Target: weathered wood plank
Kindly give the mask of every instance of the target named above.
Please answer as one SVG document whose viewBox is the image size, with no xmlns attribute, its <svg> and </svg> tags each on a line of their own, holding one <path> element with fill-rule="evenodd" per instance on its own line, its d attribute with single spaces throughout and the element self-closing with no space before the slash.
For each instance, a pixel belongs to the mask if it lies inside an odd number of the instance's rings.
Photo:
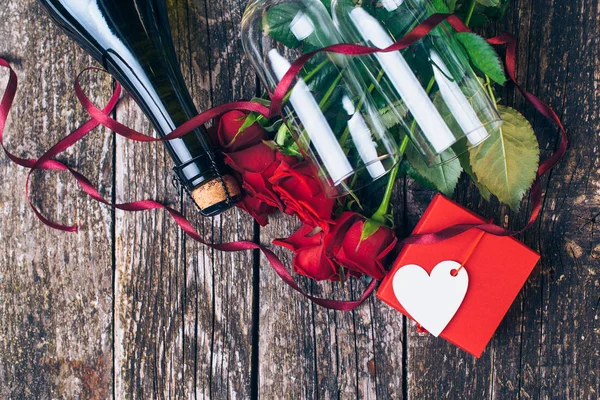
<svg viewBox="0 0 600 400">
<path fill-rule="evenodd" d="M 598 136 L 599 120 L 597 80 L 599 75 L 598 48 L 598 30 L 600 14 L 594 1 L 579 0 L 570 2 L 515 2 L 506 22 L 498 25 L 498 31 L 509 30 L 520 39 L 518 78 L 530 90 L 559 110 L 570 135 L 571 149 L 566 158 L 552 174 L 552 180 L 546 183 L 546 197 L 541 218 L 537 227 L 519 237 L 528 245 L 542 254 L 542 261 L 533 273 L 481 359 L 477 360 L 441 340 L 410 333 L 409 350 L 409 393 L 419 398 L 455 398 L 459 396 L 478 398 L 597 398 L 599 389 L 598 368 L 598 330 L 596 325 L 598 302 L 598 259 L 594 257 L 593 217 L 598 207 Z M 482 201 L 468 182 L 463 182 L 457 191 L 458 201 L 483 215 L 497 218 L 497 222 L 514 229 L 525 225 L 525 210 L 517 215 L 493 202 L 488 204 Z M 557 143 L 557 130 L 510 89 L 506 94 L 509 103 L 524 111 L 538 133 L 544 156 L 548 155 Z M 415 224 L 431 197 L 416 194 L 409 210 Z"/>
<path fill-rule="evenodd" d="M 376 383 L 376 398 L 381 399 L 407 399 L 408 377 L 406 368 L 409 355 L 407 351 L 407 339 L 406 318 L 399 313 L 374 297 L 369 304 L 373 315 L 373 338 L 374 356 L 372 365 L 368 365 L 369 371 L 372 367 L 375 371 Z M 401 237 L 408 234 L 406 180 L 402 179 L 397 182 L 392 204 L 394 209 L 394 221 L 397 234 Z"/>
<path fill-rule="evenodd" d="M 3 154 L 0 158 L 0 321 L 0 398 L 107 398 L 112 396 L 112 220 L 110 211 L 78 193 L 77 183 L 67 174 L 36 173 L 31 186 L 34 202 L 47 215 L 61 222 L 78 223 L 82 229 L 76 234 L 67 234 L 49 229 L 39 222 L 27 204 L 24 187 L 27 171 L 12 164 Z M 87 117 L 73 95 L 72 84 L 78 72 L 91 63 L 90 59 L 53 26 L 34 0 L 3 2 L 0 8 L 0 54 L 9 59 L 19 73 L 20 89 L 6 131 L 8 148 L 19 156 L 38 157 L 54 143 L 84 122 Z M 110 132 L 99 130 L 93 136 L 69 150 L 61 159 L 100 183 L 102 193 L 110 197 L 112 190 L 112 141 Z M 110 87 L 110 78 L 95 75 L 89 88 L 93 99 L 101 103 L 107 97 L 103 87 Z M 8 76 L 2 71 L 0 78 L 2 89 Z"/>
<path fill-rule="evenodd" d="M 600 11 L 595 0 L 536 1 L 517 0 L 497 30 L 513 31 L 519 39 L 519 81 L 560 110 L 571 137 L 571 152 L 546 185 L 547 196 L 539 225 L 520 238 L 544 257 L 500 327 L 487 352 L 479 361 L 441 340 L 416 334 L 414 328 L 398 313 L 374 299 L 353 313 L 332 312 L 316 307 L 284 285 L 262 258 L 260 276 L 260 319 L 252 322 L 253 268 L 257 260 L 253 253 L 229 255 L 211 251 L 183 237 L 176 225 L 164 213 L 116 214 L 75 193 L 77 185 L 65 174 L 38 174 L 34 180 L 35 200 L 47 213 L 63 221 L 78 221 L 85 229 L 69 236 L 43 227 L 29 210 L 20 187 L 26 174 L 0 156 L 0 383 L 0 397 L 112 397 L 136 398 L 249 397 L 256 377 L 260 396 L 267 398 L 403 398 L 405 393 L 414 398 L 597 398 L 600 391 L 598 301 L 600 177 L 598 158 L 600 55 Z M 94 63 L 43 18 L 34 1 L 9 2 L 0 12 L 0 55 L 10 57 L 21 77 L 21 90 L 7 130 L 9 147 L 19 154 L 34 156 L 86 119 L 69 86 L 78 70 Z M 237 38 L 243 5 L 233 1 L 170 0 L 176 41 L 188 83 L 200 108 L 255 94 L 255 81 Z M 120 201 L 152 197 L 180 206 L 208 238 L 217 242 L 250 238 L 258 232 L 250 218 L 235 210 L 214 220 L 201 220 L 189 202 L 170 186 L 172 164 L 161 145 L 133 144 L 117 139 L 115 149 L 110 132 L 100 131 L 68 152 L 63 159 L 100 183 L 103 193 Z M 399 185 L 395 211 L 398 228 L 408 234 L 434 194 L 410 181 Z M 517 216 L 495 202 L 485 203 L 465 179 L 456 193 L 458 202 L 513 229 L 523 225 L 525 212 Z M 556 143 L 556 130 L 509 88 L 503 96 L 534 123 L 546 156 Z M 346 285 L 316 284 L 297 278 L 309 293 L 334 298 L 358 297 L 364 283 Z M 150 133 L 150 125 L 130 99 L 117 109 L 118 120 Z M 261 234 L 263 244 L 294 231 L 298 222 L 277 216 Z M 251 362 L 253 329 L 259 329 L 259 364 L 255 372 Z M 107 78 L 94 79 L 89 92 L 98 95 L 111 85 Z M 112 355 L 112 302 L 114 297 L 115 341 Z M 113 238 L 115 269 L 113 293 Z M 40 135 L 16 137 L 24 132 Z"/>
<path fill-rule="evenodd" d="M 251 389 L 253 269 L 256 257 L 251 251 L 231 254 L 213 251 L 188 239 L 185 246 L 187 257 L 187 288 L 185 316 L 186 344 L 186 368 L 195 373 L 194 390 L 197 396 L 209 398 L 249 398 Z M 230 0 L 215 2 L 209 0 L 180 2 L 179 12 L 181 24 L 186 36 L 180 38 L 185 41 L 183 62 L 197 107 L 204 110 L 210 107 L 242 98 L 248 99 L 253 97 L 257 92 L 255 75 L 248 61 L 244 56 L 239 34 L 241 19 L 245 4 Z M 207 239 L 217 243 L 244 240 L 252 240 L 255 234 L 254 220 L 241 210 L 232 210 L 214 219 L 203 219 L 198 215 L 190 202 L 186 202 L 187 214 L 202 228 Z"/>
<path fill-rule="evenodd" d="M 374 298 L 354 312 L 337 312 L 324 309 L 311 303 L 283 283 L 266 262 L 262 259 L 260 283 L 260 368 L 259 383 L 261 396 L 267 398 L 282 396 L 293 398 L 403 398 L 403 317 Z M 316 283 L 299 276 L 297 280 L 307 293 L 321 297 L 342 300 L 359 298 L 366 285 L 364 281 L 349 280 L 344 287 L 338 283 Z M 268 245 L 275 237 L 287 237 L 299 227 L 298 221 L 289 217 L 274 217 L 266 228 L 261 229 L 261 242 Z M 280 255 L 286 264 L 291 268 L 292 258 L 288 251 L 276 247 L 276 253 Z M 398 195 L 395 201 L 402 210 L 402 196 Z"/>
<path fill-rule="evenodd" d="M 261 398 L 274 398 L 281 397 L 294 399 L 301 398 L 317 398 L 317 385 L 321 385 L 322 380 L 337 374 L 335 361 L 327 361 L 331 367 L 328 375 L 318 377 L 315 355 L 317 348 L 315 342 L 315 335 L 332 329 L 331 324 L 320 326 L 317 334 L 312 323 L 312 315 L 316 310 L 314 306 L 283 283 L 265 260 L 261 258 L 260 282 L 259 357 L 259 394 Z M 293 217 L 274 216 L 267 227 L 261 229 L 261 242 L 268 245 L 275 237 L 287 237 L 298 228 L 299 224 Z M 290 253 L 280 248 L 274 248 L 275 252 L 287 266 L 291 266 L 292 258 Z M 311 291 L 311 285 L 306 279 L 298 278 L 299 285 L 306 291 Z M 323 342 L 332 341 L 331 334 Z M 324 386 L 330 386 L 327 382 Z"/>
<path fill-rule="evenodd" d="M 183 237 L 178 227 L 164 214 L 125 215 L 118 212 L 117 249 L 117 332 L 116 343 L 117 392 L 133 397 L 247 397 L 250 391 L 252 319 L 252 267 L 254 258 L 253 253 L 225 254 L 211 250 Z M 236 39 L 241 12 L 239 4 L 228 2 L 216 4 L 189 1 L 171 1 L 170 5 L 175 41 L 187 81 L 200 110 L 242 96 L 250 97 L 256 92 L 255 79 L 249 68 L 242 71 L 241 46 Z M 220 242 L 253 238 L 254 222 L 235 210 L 214 219 L 202 219 L 187 197 L 181 198 L 171 186 L 171 165 L 161 145 L 153 146 L 149 154 L 146 146 L 117 140 L 117 196 L 130 199 L 145 197 L 164 199 L 175 205 L 180 204 L 208 241 Z M 130 103 L 130 107 L 118 109 L 118 117 L 130 125 L 146 131 L 150 129 L 140 111 Z"/>
<path fill-rule="evenodd" d="M 116 211 L 115 330 L 115 381 L 117 394 L 132 398 L 169 397 L 182 394 L 181 380 L 183 355 L 182 350 L 182 292 L 185 282 L 181 250 L 182 240 L 181 233 L 165 212 L 127 213 Z M 129 142 L 119 137 L 117 141 L 116 176 L 116 200 L 120 202 L 151 198 L 167 202 L 176 206 L 180 200 L 177 191 L 171 186 L 169 170 L 172 166 L 162 144 L 147 145 Z M 144 132 L 151 132 L 150 126 L 132 100 L 127 98 L 118 108 L 117 117 L 120 122 Z"/>
<path fill-rule="evenodd" d="M 596 1 L 581 0 L 568 3 L 554 1 L 550 10 L 547 4 L 540 4 L 533 9 L 531 32 L 543 32 L 531 39 L 531 52 L 542 67 L 528 74 L 530 84 L 559 111 L 571 138 L 571 147 L 567 158 L 554 173 L 546 188 L 547 197 L 538 231 L 540 251 L 542 255 L 540 274 L 535 281 L 534 299 L 539 299 L 537 306 L 527 317 L 536 333 L 535 342 L 524 341 L 520 393 L 523 398 L 597 398 L 600 392 L 599 361 L 599 338 L 597 319 L 600 260 L 593 257 L 593 249 L 598 243 L 592 216 L 600 211 L 600 173 L 598 160 L 600 120 L 598 80 L 600 76 L 600 10 Z M 538 116 L 534 123 L 551 149 L 555 142 L 554 129 Z M 585 225 L 591 219 L 592 225 Z"/>
</svg>

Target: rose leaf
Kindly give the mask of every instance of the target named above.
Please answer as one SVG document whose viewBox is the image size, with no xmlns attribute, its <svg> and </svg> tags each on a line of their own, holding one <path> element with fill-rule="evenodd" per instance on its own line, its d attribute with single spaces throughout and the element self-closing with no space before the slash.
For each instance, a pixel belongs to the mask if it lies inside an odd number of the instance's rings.
<svg viewBox="0 0 600 400">
<path fill-rule="evenodd" d="M 473 65 L 495 82 L 502 85 L 506 82 L 506 78 L 502 64 L 496 52 L 490 44 L 483 38 L 477 34 L 466 32 L 454 34 L 457 39 L 464 47 Z"/>
<path fill-rule="evenodd" d="M 493 135 L 481 144 L 470 151 L 470 162 L 473 172 L 479 182 L 487 188 L 502 202 L 509 205 L 513 210 L 518 211 L 522 199 L 534 181 L 539 163 L 539 148 L 537 139 L 530 123 L 517 111 L 509 107 L 499 106 L 499 111 L 504 122 L 499 132 Z"/>
<path fill-rule="evenodd" d="M 452 195 L 457 185 L 462 172 L 462 168 L 458 159 L 447 155 L 439 156 L 433 161 L 433 165 L 429 167 L 415 146 L 411 142 L 408 146 L 405 155 L 412 169 L 408 169 L 408 173 L 419 182 L 421 177 L 435 187 L 440 192 L 448 196 Z M 415 171 L 419 176 L 414 175 Z"/>
</svg>

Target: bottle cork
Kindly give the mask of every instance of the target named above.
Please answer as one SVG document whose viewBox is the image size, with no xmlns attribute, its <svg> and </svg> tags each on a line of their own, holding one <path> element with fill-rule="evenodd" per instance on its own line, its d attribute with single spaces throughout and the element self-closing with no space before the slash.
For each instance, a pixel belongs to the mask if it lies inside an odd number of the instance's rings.
<svg viewBox="0 0 600 400">
<path fill-rule="evenodd" d="M 232 201 L 241 194 L 241 190 L 235 179 L 230 175 L 224 175 L 223 177 L 214 179 L 198 187 L 191 192 L 192 197 L 201 210 L 205 210 L 218 204 L 227 201 Z"/>
</svg>

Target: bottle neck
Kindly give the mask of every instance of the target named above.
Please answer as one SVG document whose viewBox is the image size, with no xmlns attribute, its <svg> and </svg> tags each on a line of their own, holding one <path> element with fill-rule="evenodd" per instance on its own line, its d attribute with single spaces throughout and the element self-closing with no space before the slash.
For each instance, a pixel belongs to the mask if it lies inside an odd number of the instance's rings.
<svg viewBox="0 0 600 400">
<path fill-rule="evenodd" d="M 198 114 L 187 89 L 180 70 L 171 37 L 166 7 L 163 0 L 39 0 L 58 24 L 77 42 L 104 65 L 133 97 L 152 123 L 159 135 L 164 136 Z M 190 188 L 217 177 L 222 166 L 215 156 L 204 129 L 200 128 L 183 137 L 164 143 L 175 163 L 181 182 Z"/>
</svg>

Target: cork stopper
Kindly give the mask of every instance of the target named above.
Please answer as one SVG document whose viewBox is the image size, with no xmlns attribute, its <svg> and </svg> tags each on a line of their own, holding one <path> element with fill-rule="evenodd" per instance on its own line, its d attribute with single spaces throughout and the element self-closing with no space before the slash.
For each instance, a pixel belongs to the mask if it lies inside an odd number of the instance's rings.
<svg viewBox="0 0 600 400">
<path fill-rule="evenodd" d="M 240 195 L 241 191 L 235 179 L 230 175 L 226 175 L 221 178 L 217 178 L 210 181 L 193 190 L 191 193 L 192 197 L 201 210 L 203 210 L 237 196 Z M 227 190 L 226 193 L 225 186 Z"/>
</svg>

